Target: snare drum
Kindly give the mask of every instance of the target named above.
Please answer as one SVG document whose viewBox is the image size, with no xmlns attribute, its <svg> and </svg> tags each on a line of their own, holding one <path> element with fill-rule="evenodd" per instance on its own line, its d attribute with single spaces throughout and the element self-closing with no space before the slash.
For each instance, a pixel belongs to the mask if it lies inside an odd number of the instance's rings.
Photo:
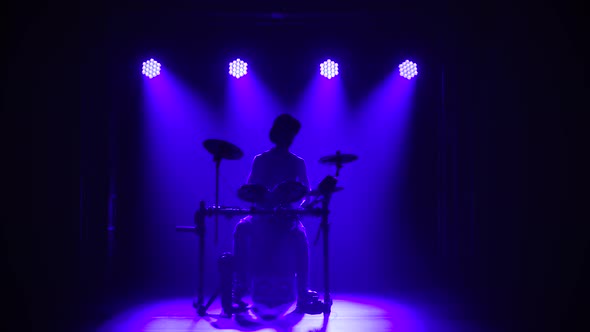
<svg viewBox="0 0 590 332">
<path fill-rule="evenodd" d="M 264 186 L 259 184 L 246 184 L 241 186 L 238 190 L 238 197 L 242 200 L 251 203 L 257 203 L 259 204 L 269 200 L 270 191 Z"/>
<path fill-rule="evenodd" d="M 274 204 L 278 206 L 288 204 L 294 203 L 303 199 L 309 191 L 308 188 L 301 183 L 297 181 L 292 181 L 290 180 L 282 182 L 273 188 L 271 198 Z"/>
</svg>

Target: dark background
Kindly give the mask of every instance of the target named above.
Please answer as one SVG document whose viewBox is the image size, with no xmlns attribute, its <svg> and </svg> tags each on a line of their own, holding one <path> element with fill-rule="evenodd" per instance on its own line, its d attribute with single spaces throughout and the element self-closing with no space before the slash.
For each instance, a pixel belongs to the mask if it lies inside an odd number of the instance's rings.
<svg viewBox="0 0 590 332">
<path fill-rule="evenodd" d="M 586 71 L 576 34 L 582 21 L 568 16 L 575 8 L 556 6 L 475 8 L 444 6 L 410 6 L 400 3 L 394 12 L 366 8 L 366 19 L 353 8 L 341 7 L 341 11 L 358 13 L 358 47 L 382 48 L 384 58 L 393 52 L 377 39 L 390 33 L 401 39 L 415 42 L 412 48 L 444 72 L 442 91 L 444 102 L 438 123 L 421 123 L 418 115 L 412 133 L 424 132 L 433 127 L 438 139 L 437 190 L 428 210 L 410 205 L 407 212 L 440 216 L 445 230 L 419 237 L 420 224 L 414 230 L 423 245 L 423 257 L 439 284 L 473 307 L 475 316 L 509 330 L 570 330 L 584 321 L 577 319 L 585 312 L 588 238 L 583 216 L 575 214 L 576 202 L 572 182 L 579 182 L 572 169 L 585 150 L 573 148 L 578 139 L 573 125 L 581 123 L 576 112 L 586 109 L 577 97 L 583 92 Z M 95 309 L 99 303 L 108 302 L 118 290 L 107 274 L 108 233 L 104 226 L 108 212 L 109 176 L 113 169 L 113 161 L 125 156 L 132 164 L 133 155 L 113 149 L 108 130 L 117 132 L 117 124 L 133 122 L 121 117 L 115 123 L 107 110 L 134 108 L 139 92 L 124 93 L 125 77 L 113 83 L 110 75 L 120 66 L 133 66 L 138 57 L 150 51 L 141 36 L 148 32 L 162 34 L 160 48 L 173 42 L 155 28 L 172 21 L 175 13 L 162 20 L 163 11 L 156 8 L 138 10 L 121 5 L 117 9 L 104 6 L 83 9 L 80 24 L 60 24 L 55 19 L 33 20 L 32 10 L 14 17 L 8 53 L 15 63 L 31 64 L 6 66 L 8 89 L 4 89 L 3 109 L 37 109 L 37 114 L 26 120 L 33 123 L 33 230 L 26 227 L 28 242 L 14 241 L 9 227 L 2 234 L 9 253 L 18 254 L 8 260 L 8 269 L 15 278 L 14 289 L 36 331 L 46 324 L 63 330 L 82 321 L 96 321 L 109 314 Z M 258 13 L 280 11 L 323 16 L 327 11 L 320 6 L 305 9 L 281 5 L 266 11 L 239 5 L 228 11 Z M 417 166 L 414 171 L 415 184 L 408 187 L 408 201 L 417 204 L 428 187 Z M 229 10 L 206 5 L 183 10 L 183 16 L 195 12 L 208 23 L 212 14 Z M 324 23 L 337 33 L 357 29 Z M 286 98 L 290 98 L 288 83 L 276 82 Z M 118 193 L 138 184 L 129 177 Z M 411 159 L 419 166 L 428 153 Z M 113 30 L 127 19 L 129 29 Z M 301 33 L 313 33 L 313 27 L 306 27 Z M 362 36 L 362 30 L 374 33 L 371 37 Z M 420 147 L 420 136 L 411 138 Z M 417 289 L 427 281 L 419 279 Z"/>
</svg>

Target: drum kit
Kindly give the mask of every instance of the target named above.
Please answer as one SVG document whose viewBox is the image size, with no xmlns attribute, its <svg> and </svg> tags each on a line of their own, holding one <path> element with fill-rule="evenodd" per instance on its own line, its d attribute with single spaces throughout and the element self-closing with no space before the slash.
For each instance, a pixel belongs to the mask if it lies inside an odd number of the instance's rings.
<svg viewBox="0 0 590 332">
<path fill-rule="evenodd" d="M 205 305 L 204 298 L 205 244 L 206 217 L 214 217 L 215 225 L 215 243 L 218 243 L 218 222 L 219 216 L 233 217 L 237 216 L 241 217 L 257 215 L 284 216 L 312 216 L 321 218 L 321 223 L 314 243 L 318 242 L 323 233 L 323 262 L 324 278 L 323 283 L 324 291 L 323 302 L 319 300 L 322 310 L 315 313 L 327 315 L 331 312 L 332 300 L 330 293 L 329 272 L 329 248 L 328 243 L 329 225 L 328 218 L 329 212 L 328 208 L 333 193 L 341 191 L 342 187 L 337 186 L 337 179 L 344 164 L 352 162 L 358 159 L 357 155 L 349 154 L 343 154 L 338 151 L 334 154 L 320 158 L 319 163 L 327 165 L 332 165 L 336 167 L 335 176 L 326 176 L 320 183 L 317 188 L 310 191 L 307 187 L 296 181 L 286 181 L 270 189 L 258 184 L 245 184 L 238 189 L 237 194 L 242 201 L 253 204 L 250 208 L 228 208 L 219 206 L 219 175 L 221 160 L 240 160 L 243 156 L 242 150 L 232 143 L 216 139 L 208 139 L 203 142 L 204 147 L 212 156 L 216 166 L 215 185 L 215 205 L 208 208 L 202 200 L 194 217 L 194 226 L 176 226 L 177 231 L 195 233 L 199 238 L 199 259 L 197 299 L 193 304 L 199 316 L 206 316 L 208 309 L 220 294 L 224 314 L 230 316 L 238 311 L 231 304 L 231 278 L 222 278 L 222 284 Z M 224 254 L 220 259 L 220 270 L 227 269 L 228 255 Z M 290 204 L 303 200 L 305 202 L 298 208 L 292 208 Z M 225 264 L 226 268 L 221 268 Z"/>
</svg>

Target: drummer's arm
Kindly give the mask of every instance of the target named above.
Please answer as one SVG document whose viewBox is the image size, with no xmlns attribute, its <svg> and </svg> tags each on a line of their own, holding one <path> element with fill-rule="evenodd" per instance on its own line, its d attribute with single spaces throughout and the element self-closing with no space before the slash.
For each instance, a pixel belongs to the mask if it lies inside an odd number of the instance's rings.
<svg viewBox="0 0 590 332">
<path fill-rule="evenodd" d="M 298 178 L 301 183 L 309 190 L 311 190 L 307 173 L 306 165 L 304 161 L 302 160 L 301 159 L 300 165 L 298 169 Z"/>
<path fill-rule="evenodd" d="M 253 160 L 250 173 L 247 180 L 247 184 L 260 184 L 261 182 L 261 175 L 260 163 L 257 158 L 256 156 Z"/>
<path fill-rule="evenodd" d="M 299 181 L 309 190 L 311 190 L 305 162 L 302 159 L 298 168 L 298 181 Z M 309 198 L 310 200 L 310 197 L 306 197 L 301 201 L 300 206 L 301 207 L 305 207 L 310 203 Z"/>
</svg>

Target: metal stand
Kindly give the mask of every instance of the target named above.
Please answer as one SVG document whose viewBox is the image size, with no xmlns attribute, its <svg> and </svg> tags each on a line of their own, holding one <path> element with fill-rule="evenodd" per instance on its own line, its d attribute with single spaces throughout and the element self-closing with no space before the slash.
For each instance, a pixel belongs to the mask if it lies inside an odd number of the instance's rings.
<svg viewBox="0 0 590 332">
<path fill-rule="evenodd" d="M 186 227 L 178 226 L 176 230 L 195 232 L 199 237 L 199 256 L 198 263 L 199 269 L 198 273 L 197 300 L 192 305 L 196 309 L 199 316 L 206 316 L 208 309 L 220 294 L 222 295 L 222 306 L 225 313 L 231 315 L 232 310 L 231 297 L 231 283 L 232 257 L 225 254 L 220 257 L 219 264 L 219 271 L 222 277 L 220 288 L 219 287 L 204 306 L 204 287 L 205 265 L 205 219 L 207 215 L 207 209 L 204 201 L 200 201 L 199 208 L 195 214 L 194 222 L 196 227 Z M 216 204 L 215 210 L 219 210 Z M 215 213 L 216 218 L 219 213 Z M 229 293 L 229 299 L 227 295 Z"/>
<path fill-rule="evenodd" d="M 324 300 L 318 308 L 323 308 L 324 318 L 328 317 L 333 303 L 330 292 L 329 249 L 329 224 L 328 217 L 329 211 L 328 207 L 333 193 L 339 190 L 336 185 L 340 170 L 344 163 L 348 163 L 358 159 L 358 156 L 350 154 L 342 154 L 338 150 L 334 156 L 321 157 L 320 163 L 336 165 L 336 177 L 327 176 L 321 183 L 318 190 L 323 198 L 312 201 L 308 207 L 302 210 L 294 209 L 280 209 L 258 210 L 256 208 L 244 209 L 220 208 L 219 203 L 219 172 L 221 159 L 236 160 L 243 156 L 243 152 L 236 146 L 228 142 L 215 139 L 208 139 L 203 144 L 207 151 L 213 154 L 216 166 L 215 193 L 215 207 L 206 209 L 204 201 L 200 201 L 199 208 L 194 216 L 195 227 L 177 226 L 177 231 L 193 232 L 199 236 L 199 264 L 197 298 L 193 305 L 201 317 L 207 315 L 207 310 L 219 295 L 222 294 L 222 306 L 226 315 L 236 312 L 231 302 L 232 266 L 233 260 L 231 255 L 222 255 L 219 262 L 221 277 L 221 284 L 205 306 L 204 301 L 205 249 L 205 218 L 214 214 L 215 219 L 215 244 L 218 243 L 219 230 L 218 225 L 219 213 L 229 217 L 233 216 L 262 215 L 300 215 L 321 216 L 321 223 L 314 244 L 319 243 L 320 235 L 323 231 L 323 258 L 324 280 Z M 322 202 L 322 208 L 313 208 L 313 205 Z M 318 310 L 309 309 L 314 313 L 322 313 Z"/>
<path fill-rule="evenodd" d="M 197 303 L 193 303 L 193 307 L 196 309 L 199 316 L 206 316 L 206 308 L 207 307 L 203 306 L 204 300 L 204 280 L 205 258 L 205 202 L 201 201 L 199 205 L 199 209 L 195 215 L 195 229 L 196 233 L 199 237 L 199 260 L 198 264 L 199 268 L 198 276 Z"/>
<path fill-rule="evenodd" d="M 329 228 L 328 215 L 329 211 L 328 208 L 329 202 L 331 198 L 331 194 L 325 197 L 322 203 L 322 209 L 324 213 L 322 215 L 322 220 L 320 228 L 323 232 L 323 257 L 324 279 L 324 315 L 329 314 L 331 311 L 332 301 L 330 293 L 329 262 L 329 241 L 328 243 L 329 235 Z"/>
<path fill-rule="evenodd" d="M 342 162 L 337 162 L 336 165 L 336 179 L 339 175 L 340 169 L 342 168 L 343 164 Z M 341 153 L 339 149 L 336 153 L 336 156 L 339 157 L 341 156 Z"/>
<path fill-rule="evenodd" d="M 198 279 L 197 290 L 197 300 L 193 302 L 193 307 L 196 309 L 199 316 L 206 316 L 208 309 L 220 294 L 222 297 L 222 306 L 224 310 L 224 314 L 231 316 L 232 313 L 237 312 L 231 303 L 231 284 L 231 278 L 227 279 L 227 261 L 225 264 L 220 258 L 220 270 L 222 277 L 220 288 L 217 289 L 205 305 L 204 294 L 205 258 L 205 218 L 209 216 L 223 214 L 227 216 L 268 215 L 276 214 L 321 216 L 322 220 L 320 227 L 323 231 L 324 281 L 324 315 L 331 313 L 332 299 L 330 294 L 329 275 L 329 257 L 328 236 L 329 232 L 328 213 L 329 213 L 328 206 L 331 198 L 331 194 L 327 194 L 322 201 L 322 208 L 313 208 L 301 211 L 285 210 L 234 209 L 206 208 L 204 200 L 200 202 L 199 207 L 195 214 L 194 220 L 195 226 L 176 226 L 177 231 L 196 233 L 199 237 Z M 226 296 L 230 293 L 230 297 Z"/>
<path fill-rule="evenodd" d="M 232 317 L 232 314 L 239 311 L 239 310 L 233 308 L 232 301 L 232 288 L 233 266 L 233 255 L 230 253 L 225 253 L 220 256 L 218 263 L 220 278 L 220 285 L 209 299 L 205 305 L 199 304 L 197 309 L 199 316 L 205 316 L 209 308 L 217 298 L 221 295 L 221 300 L 223 312 L 222 315 L 228 318 Z"/>
</svg>

